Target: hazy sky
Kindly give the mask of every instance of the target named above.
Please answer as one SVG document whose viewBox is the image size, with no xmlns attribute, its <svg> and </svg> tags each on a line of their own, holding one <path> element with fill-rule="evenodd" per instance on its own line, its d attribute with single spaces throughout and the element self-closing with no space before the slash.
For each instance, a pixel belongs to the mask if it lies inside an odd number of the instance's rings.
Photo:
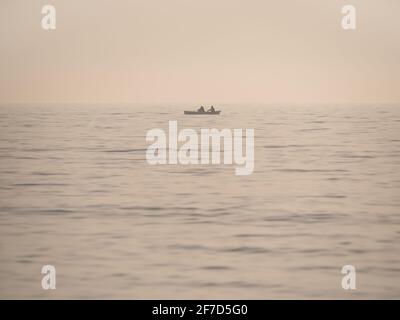
<svg viewBox="0 0 400 320">
<path fill-rule="evenodd" d="M 400 0 L 172 0 L 0 0 L 0 102 L 176 102 L 214 103 L 223 102 L 288 102 L 293 103 L 400 102 Z M 357 30 L 347 32 L 341 28 L 341 7 L 346 4 L 353 4 L 357 10 Z M 41 7 L 46 4 L 55 5 L 57 12 L 57 30 L 45 32 L 41 27 Z"/>
</svg>

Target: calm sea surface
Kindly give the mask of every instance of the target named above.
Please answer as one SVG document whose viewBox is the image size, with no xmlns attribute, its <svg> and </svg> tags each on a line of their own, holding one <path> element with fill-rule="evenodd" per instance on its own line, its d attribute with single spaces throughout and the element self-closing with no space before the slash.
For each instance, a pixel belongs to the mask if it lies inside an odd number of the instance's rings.
<svg viewBox="0 0 400 320">
<path fill-rule="evenodd" d="M 400 106 L 222 106 L 221 116 L 194 117 L 183 115 L 183 110 L 195 107 L 167 105 L 126 106 L 118 105 L 32 106 L 22 105 L 0 106 L 0 298 L 294 298 L 400 298 Z M 185 128 L 253 128 L 255 132 L 255 170 L 251 176 L 235 176 L 234 165 L 148 165 L 145 156 L 147 130 L 161 128 L 168 132 L 168 120 L 178 120 L 178 130 Z M 46 264 L 55 265 L 57 272 L 57 290 L 44 291 L 41 287 L 41 267 Z M 349 263 L 357 269 L 357 291 L 346 291 L 341 288 L 341 268 Z"/>
</svg>

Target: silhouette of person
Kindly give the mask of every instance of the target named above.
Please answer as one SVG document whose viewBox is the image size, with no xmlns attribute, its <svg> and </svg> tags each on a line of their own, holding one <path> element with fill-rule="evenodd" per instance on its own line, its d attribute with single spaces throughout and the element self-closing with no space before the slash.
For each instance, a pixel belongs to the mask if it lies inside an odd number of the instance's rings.
<svg viewBox="0 0 400 320">
<path fill-rule="evenodd" d="M 213 106 L 211 106 L 211 107 L 208 111 L 208 112 L 215 113 L 215 110 Z"/>
</svg>

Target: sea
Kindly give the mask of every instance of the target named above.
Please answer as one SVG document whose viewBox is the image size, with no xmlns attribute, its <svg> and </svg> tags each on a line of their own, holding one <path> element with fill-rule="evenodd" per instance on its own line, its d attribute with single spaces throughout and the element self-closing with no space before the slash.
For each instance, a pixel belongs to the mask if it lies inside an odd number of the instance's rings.
<svg viewBox="0 0 400 320">
<path fill-rule="evenodd" d="M 221 104 L 214 107 L 222 113 L 217 116 L 187 116 L 183 111 L 198 109 L 194 104 L 111 104 L 1 104 L 0 109 L 0 298 L 42 299 L 63 298 L 88 299 L 399 299 L 400 293 L 400 106 L 388 104 L 361 105 Z M 178 129 L 254 129 L 254 170 L 251 175 L 235 176 L 235 164 L 168 164 L 150 165 L 146 159 L 146 151 L 150 144 L 145 138 L 149 130 L 159 128 L 168 132 L 168 121 L 177 121 Z M 54 266 L 56 271 L 56 289 L 44 290 L 42 268 L 46 265 Z M 343 288 L 343 266 L 354 266 L 355 288 Z"/>
</svg>

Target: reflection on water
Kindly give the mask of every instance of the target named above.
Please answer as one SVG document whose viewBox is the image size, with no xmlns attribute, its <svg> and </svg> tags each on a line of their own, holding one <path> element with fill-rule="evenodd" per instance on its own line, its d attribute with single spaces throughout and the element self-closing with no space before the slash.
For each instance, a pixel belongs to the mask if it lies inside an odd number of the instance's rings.
<svg viewBox="0 0 400 320">
<path fill-rule="evenodd" d="M 400 172 L 400 109 L 394 106 L 221 106 L 223 113 L 217 117 L 192 117 L 183 115 L 184 106 L 23 106 L 0 106 L 0 297 L 45 298 L 393 298 L 400 296 Z M 251 176 L 235 176 L 233 166 L 217 165 L 179 165 L 149 166 L 145 159 L 147 129 L 161 128 L 167 131 L 169 120 L 178 120 L 178 128 L 255 128 L 255 170 Z M 57 267 L 57 290 L 50 292 L 41 289 L 41 267 L 47 263 Z M 341 289 L 341 267 L 352 263 L 357 269 L 357 291 L 349 292 Z"/>
</svg>

